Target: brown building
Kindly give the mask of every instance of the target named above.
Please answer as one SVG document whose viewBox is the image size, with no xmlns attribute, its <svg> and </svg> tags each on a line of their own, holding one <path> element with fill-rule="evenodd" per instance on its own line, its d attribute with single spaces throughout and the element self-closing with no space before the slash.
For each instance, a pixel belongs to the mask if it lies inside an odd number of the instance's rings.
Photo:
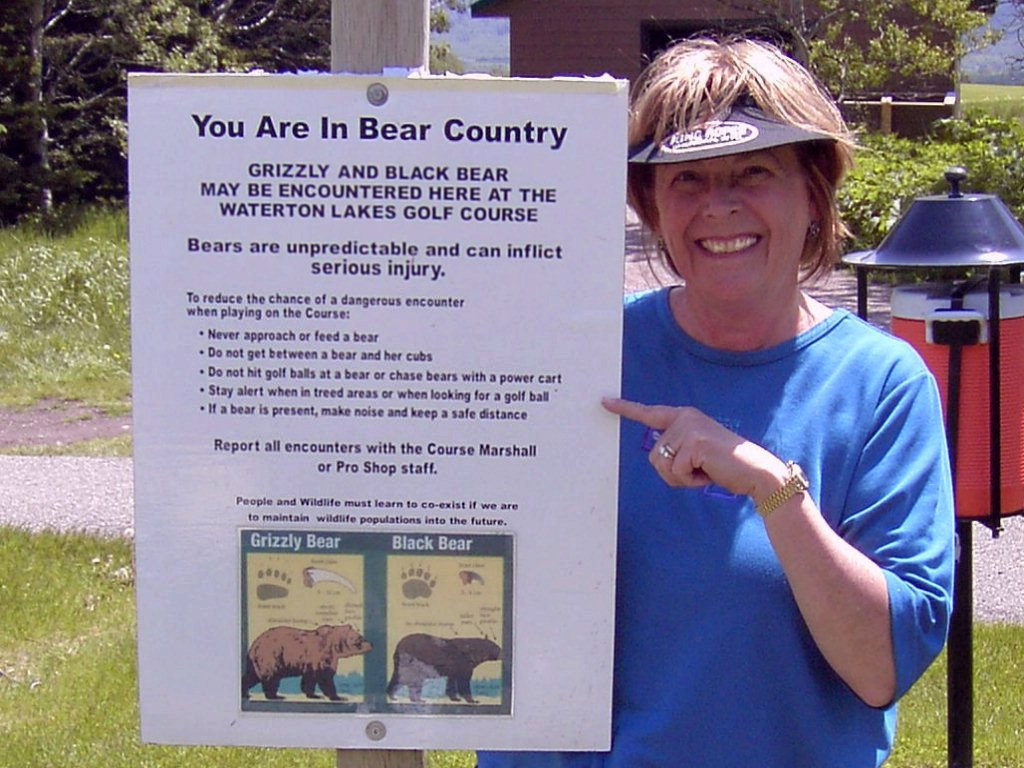
<svg viewBox="0 0 1024 768">
<path fill-rule="evenodd" d="M 548 77 L 560 75 L 601 75 L 605 72 L 634 82 L 646 61 L 673 40 L 706 31 L 741 32 L 761 37 L 793 50 L 793 41 L 778 31 L 768 15 L 762 15 L 723 0 L 477 0 L 470 5 L 474 17 L 508 17 L 510 24 L 510 75 L 528 77 Z M 909 134 L 917 133 L 935 119 L 952 114 L 953 104 L 945 97 L 953 88 L 952 63 L 948 77 L 914 81 L 895 81 L 887 85 L 885 93 L 865 94 L 861 104 L 848 104 L 849 118 L 882 126 L 884 111 L 893 131 Z M 975 0 L 974 6 L 992 11 L 991 0 Z M 892 97 L 893 104 L 882 107 L 881 96 Z"/>
<path fill-rule="evenodd" d="M 744 29 L 757 24 L 757 19 L 726 8 L 715 0 L 558 0 L 478 0 L 470 6 L 474 17 L 508 17 L 510 25 L 510 72 L 512 76 L 543 77 L 562 75 L 598 75 L 608 72 L 616 77 L 635 80 L 646 60 L 673 39 L 688 36 L 707 29 Z"/>
</svg>

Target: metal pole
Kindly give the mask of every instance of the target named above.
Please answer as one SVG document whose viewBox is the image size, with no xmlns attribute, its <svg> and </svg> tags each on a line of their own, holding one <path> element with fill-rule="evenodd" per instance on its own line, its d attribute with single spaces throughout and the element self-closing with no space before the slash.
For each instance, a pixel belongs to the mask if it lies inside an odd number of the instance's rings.
<svg viewBox="0 0 1024 768">
<path fill-rule="evenodd" d="M 386 67 L 413 69 L 425 68 L 429 60 L 429 0 L 332 0 L 332 72 L 379 74 Z M 340 750 L 336 752 L 336 768 L 427 768 L 426 752 L 419 750 Z"/>
<path fill-rule="evenodd" d="M 994 536 L 998 536 L 1001 525 L 1002 506 L 1001 495 L 1002 480 L 1001 463 L 1002 458 L 1001 433 L 1001 375 L 1000 306 L 1001 290 L 999 269 L 990 268 L 988 277 L 989 351 L 989 423 L 990 445 L 989 459 L 990 469 L 990 505 L 988 525 L 992 531 Z"/>
<path fill-rule="evenodd" d="M 953 591 L 953 610 L 947 647 L 947 716 L 948 768 L 973 768 L 973 594 L 972 531 L 970 519 L 956 520 L 956 556 Z M 946 432 L 954 492 L 957 486 L 958 471 L 961 381 L 963 345 L 957 340 L 949 346 L 946 415 Z M 962 309 L 965 293 L 971 288 L 967 283 L 954 289 L 951 295 L 950 309 Z"/>
<path fill-rule="evenodd" d="M 948 768 L 973 768 L 973 532 L 971 519 L 957 519 L 957 554 L 954 587 L 954 603 L 948 643 L 947 666 L 947 696 Z"/>
<path fill-rule="evenodd" d="M 866 320 L 868 319 L 868 286 L 867 277 L 868 269 L 861 267 L 855 267 L 857 298 L 857 313 L 860 318 Z"/>
</svg>

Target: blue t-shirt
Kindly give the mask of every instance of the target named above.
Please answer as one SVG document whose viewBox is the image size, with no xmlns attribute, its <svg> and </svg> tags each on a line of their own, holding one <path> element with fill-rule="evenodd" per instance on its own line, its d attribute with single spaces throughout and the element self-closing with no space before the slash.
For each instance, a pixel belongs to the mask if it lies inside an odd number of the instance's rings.
<svg viewBox="0 0 1024 768">
<path fill-rule="evenodd" d="M 479 753 L 479 768 L 644 768 L 648 766 L 720 768 L 868 767 L 880 765 L 890 752 L 895 728 L 895 704 L 883 709 L 868 707 L 839 678 L 819 652 L 801 616 L 752 500 L 732 495 L 720 488 L 674 489 L 663 483 L 647 460 L 654 438 L 645 426 L 622 419 L 615 668 L 611 753 Z M 625 312 L 623 397 L 644 403 L 693 406 L 783 459 L 798 461 L 810 480 L 811 494 L 831 528 L 884 569 L 889 595 L 899 697 L 923 672 L 943 647 L 951 608 L 954 521 L 951 484 L 939 396 L 934 379 L 911 346 L 840 310 L 800 336 L 771 348 L 748 353 L 725 352 L 702 345 L 681 331 L 670 313 L 667 289 L 630 300 Z"/>
</svg>

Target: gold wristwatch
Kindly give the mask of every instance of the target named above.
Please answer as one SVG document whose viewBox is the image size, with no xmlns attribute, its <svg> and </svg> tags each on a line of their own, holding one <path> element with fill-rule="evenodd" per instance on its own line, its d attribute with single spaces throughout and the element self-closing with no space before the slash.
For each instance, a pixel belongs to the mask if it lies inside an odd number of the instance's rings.
<svg viewBox="0 0 1024 768">
<path fill-rule="evenodd" d="M 794 461 L 787 461 L 786 466 L 789 472 L 788 478 L 782 486 L 771 494 L 760 503 L 756 505 L 757 512 L 765 519 L 780 506 L 798 493 L 808 491 L 810 486 L 808 478 L 800 466 Z"/>
</svg>

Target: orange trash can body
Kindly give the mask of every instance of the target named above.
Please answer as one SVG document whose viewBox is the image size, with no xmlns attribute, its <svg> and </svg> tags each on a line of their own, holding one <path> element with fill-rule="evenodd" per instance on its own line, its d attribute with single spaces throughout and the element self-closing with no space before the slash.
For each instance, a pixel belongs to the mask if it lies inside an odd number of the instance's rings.
<svg viewBox="0 0 1024 768">
<path fill-rule="evenodd" d="M 962 346 L 959 406 L 960 411 L 955 478 L 955 503 L 957 516 L 963 518 L 982 518 L 991 516 L 990 399 L 990 370 L 988 330 L 988 294 L 986 289 L 968 293 L 964 299 L 964 310 L 950 312 L 949 286 L 921 285 L 895 287 L 891 301 L 891 331 L 914 346 L 938 381 L 944 413 L 948 419 L 948 389 L 950 346 L 936 342 L 934 337 L 941 337 L 942 323 L 977 323 L 980 328 L 979 343 Z M 1002 287 L 999 306 L 1000 424 L 1000 516 L 1024 512 L 1024 285 L 1013 284 Z"/>
</svg>

